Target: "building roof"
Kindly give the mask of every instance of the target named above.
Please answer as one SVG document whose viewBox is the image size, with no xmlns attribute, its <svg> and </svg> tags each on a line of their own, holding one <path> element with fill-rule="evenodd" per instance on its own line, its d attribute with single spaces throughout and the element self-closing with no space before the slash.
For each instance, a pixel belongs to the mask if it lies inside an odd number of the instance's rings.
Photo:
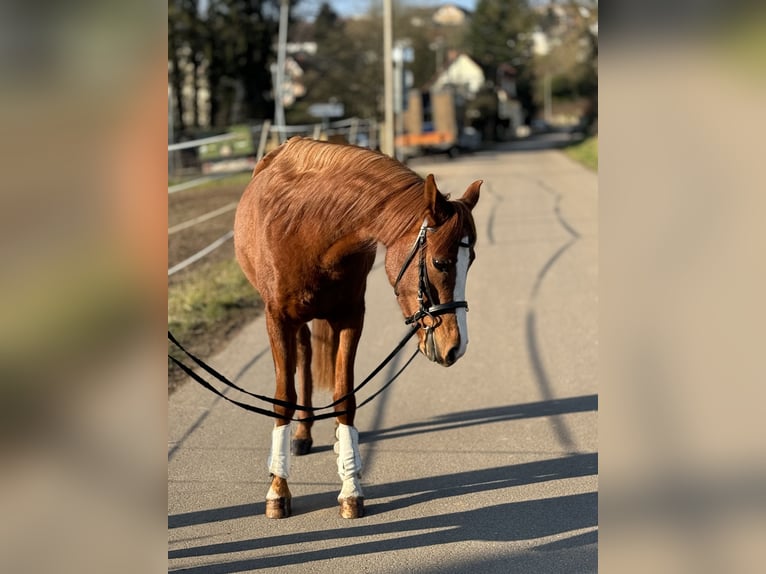
<svg viewBox="0 0 766 574">
<path fill-rule="evenodd" d="M 434 13 L 432 17 L 434 23 L 445 26 L 458 26 L 464 24 L 468 15 L 468 11 L 459 6 L 450 3 L 439 7 Z"/>
</svg>

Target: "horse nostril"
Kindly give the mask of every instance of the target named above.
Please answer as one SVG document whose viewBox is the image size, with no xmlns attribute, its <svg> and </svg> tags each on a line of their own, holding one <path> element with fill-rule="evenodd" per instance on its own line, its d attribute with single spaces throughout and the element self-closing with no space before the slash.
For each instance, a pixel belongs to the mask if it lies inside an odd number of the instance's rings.
<svg viewBox="0 0 766 574">
<path fill-rule="evenodd" d="M 451 365 L 452 364 L 456 361 L 457 357 L 458 348 L 457 346 L 450 349 L 445 358 L 445 361 L 447 365 Z"/>
</svg>

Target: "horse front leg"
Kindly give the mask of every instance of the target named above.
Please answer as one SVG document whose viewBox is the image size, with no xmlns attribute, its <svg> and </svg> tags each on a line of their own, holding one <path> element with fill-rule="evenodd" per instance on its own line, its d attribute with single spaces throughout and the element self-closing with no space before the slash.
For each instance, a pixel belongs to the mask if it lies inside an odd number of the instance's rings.
<svg viewBox="0 0 766 574">
<path fill-rule="evenodd" d="M 340 515 L 344 518 L 358 518 L 364 515 L 364 497 L 360 480 L 362 468 L 362 461 L 359 451 L 358 432 L 354 425 L 356 398 L 352 396 L 335 407 L 336 412 L 342 412 L 337 417 L 336 440 L 334 450 L 338 457 L 337 462 L 339 475 L 342 481 L 342 488 L 338 497 L 340 508 Z M 340 330 L 339 347 L 336 362 L 336 373 L 334 397 L 335 401 L 353 390 L 353 371 L 356 352 L 362 329 L 363 312 L 353 321 Z"/>
<path fill-rule="evenodd" d="M 273 411 L 282 418 L 277 418 L 272 433 L 271 451 L 267 462 L 271 479 L 271 484 L 266 496 L 266 508 L 265 513 L 268 518 L 285 518 L 291 515 L 291 495 L 287 482 L 290 470 L 290 420 L 295 413 L 294 409 L 275 405 Z M 296 402 L 296 394 L 294 380 L 296 361 L 296 328 L 274 319 L 271 315 L 267 314 L 267 325 L 275 368 L 276 382 L 275 399 L 292 403 Z"/>
</svg>

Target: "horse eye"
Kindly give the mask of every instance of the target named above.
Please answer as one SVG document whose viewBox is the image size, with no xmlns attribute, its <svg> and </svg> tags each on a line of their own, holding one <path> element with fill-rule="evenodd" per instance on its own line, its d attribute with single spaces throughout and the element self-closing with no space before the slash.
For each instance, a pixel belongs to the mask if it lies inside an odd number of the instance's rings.
<svg viewBox="0 0 766 574">
<path fill-rule="evenodd" d="M 436 269 L 442 272 L 447 272 L 449 267 L 453 264 L 451 260 L 440 260 L 433 258 L 433 264 Z"/>
</svg>

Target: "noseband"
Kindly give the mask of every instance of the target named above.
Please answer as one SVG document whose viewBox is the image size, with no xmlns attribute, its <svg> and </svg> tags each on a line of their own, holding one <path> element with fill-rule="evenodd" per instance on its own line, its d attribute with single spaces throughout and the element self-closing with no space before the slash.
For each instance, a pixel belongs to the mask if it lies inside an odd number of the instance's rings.
<svg viewBox="0 0 766 574">
<path fill-rule="evenodd" d="M 418 293 L 417 299 L 419 304 L 419 309 L 413 314 L 405 318 L 405 324 L 409 325 L 420 321 L 425 318 L 429 318 L 429 324 L 421 325 L 427 331 L 434 329 L 438 324 L 440 315 L 462 308 L 468 309 L 467 301 L 455 301 L 439 304 L 432 304 L 433 298 L 427 273 L 425 253 L 427 232 L 434 232 L 437 228 L 427 226 L 427 220 L 424 220 L 417 237 L 402 267 L 399 272 L 394 285 L 394 293 L 398 296 L 398 285 L 405 272 L 414 259 L 415 254 L 419 252 L 419 270 Z M 461 241 L 460 247 L 470 247 Z"/>
</svg>

